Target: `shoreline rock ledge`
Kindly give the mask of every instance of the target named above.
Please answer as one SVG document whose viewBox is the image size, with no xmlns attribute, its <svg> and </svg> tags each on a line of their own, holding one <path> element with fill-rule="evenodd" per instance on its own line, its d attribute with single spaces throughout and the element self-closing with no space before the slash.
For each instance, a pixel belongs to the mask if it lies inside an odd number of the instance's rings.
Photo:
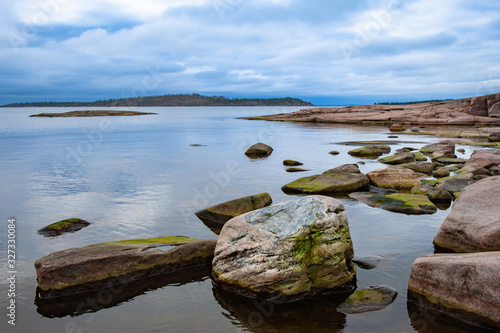
<svg viewBox="0 0 500 333">
<path fill-rule="evenodd" d="M 352 259 L 354 255 L 347 217 L 343 205 L 339 200 L 325 196 L 313 195 L 264 208 L 236 217 L 227 222 L 223 228 L 216 246 L 213 264 L 212 277 L 215 284 L 222 288 L 247 297 L 255 297 L 283 303 L 310 298 L 323 292 L 337 292 L 342 293 L 352 291 L 356 269 Z"/>
<path fill-rule="evenodd" d="M 94 244 L 79 248 L 72 248 L 52 253 L 35 261 L 35 266 L 38 283 L 38 293 L 40 297 L 47 299 L 98 290 L 140 279 L 156 275 L 165 274 L 201 265 L 210 265 L 217 240 L 200 240 L 177 236 L 146 239 L 136 239 Z"/>
</svg>

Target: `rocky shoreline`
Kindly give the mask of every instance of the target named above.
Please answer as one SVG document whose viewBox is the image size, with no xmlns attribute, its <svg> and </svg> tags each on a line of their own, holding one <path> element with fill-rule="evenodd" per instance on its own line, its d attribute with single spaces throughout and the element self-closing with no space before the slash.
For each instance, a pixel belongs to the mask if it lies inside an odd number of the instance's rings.
<svg viewBox="0 0 500 333">
<path fill-rule="evenodd" d="M 31 115 L 30 117 L 50 117 L 48 118 L 55 117 L 92 117 L 115 116 L 129 116 L 146 115 L 157 114 L 155 113 L 134 111 L 112 110 L 84 110 L 82 111 L 73 111 L 61 113 L 43 113 Z"/>
<path fill-rule="evenodd" d="M 246 119 L 281 121 L 333 123 L 384 125 L 399 123 L 414 125 L 454 125 L 473 126 L 477 125 L 488 126 L 500 126 L 500 94 L 495 94 L 463 99 L 403 105 L 362 105 L 342 107 L 325 107 L 304 109 L 293 113 L 269 115 L 257 117 L 250 117 Z"/>
</svg>

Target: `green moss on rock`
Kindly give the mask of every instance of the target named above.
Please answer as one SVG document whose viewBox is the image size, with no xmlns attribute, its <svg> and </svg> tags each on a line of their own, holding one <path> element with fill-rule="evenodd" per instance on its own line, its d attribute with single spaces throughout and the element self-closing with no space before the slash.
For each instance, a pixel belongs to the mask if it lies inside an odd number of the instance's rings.
<svg viewBox="0 0 500 333">
<path fill-rule="evenodd" d="M 73 232 L 77 231 L 91 224 L 84 220 L 77 218 L 69 218 L 71 219 L 66 219 L 49 225 L 39 230 L 38 229 L 38 233 L 45 236 L 50 237 L 58 236 L 64 233 Z"/>
</svg>

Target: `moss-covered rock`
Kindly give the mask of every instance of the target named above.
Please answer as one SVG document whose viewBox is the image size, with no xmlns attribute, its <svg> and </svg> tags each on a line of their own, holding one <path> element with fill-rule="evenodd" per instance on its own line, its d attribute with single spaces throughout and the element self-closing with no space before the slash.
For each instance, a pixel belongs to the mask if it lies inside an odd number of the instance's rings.
<svg viewBox="0 0 500 333">
<path fill-rule="evenodd" d="M 309 171 L 309 170 L 301 168 L 291 167 L 293 168 L 288 168 L 287 167 L 286 172 L 293 173 L 298 172 L 302 172 Z"/>
<path fill-rule="evenodd" d="M 414 155 L 417 162 L 423 162 L 428 160 L 427 157 L 426 157 L 419 151 L 417 152 L 413 152 Z"/>
<path fill-rule="evenodd" d="M 405 152 L 407 153 L 401 153 L 385 157 L 380 159 L 379 161 L 385 164 L 396 165 L 407 163 L 415 162 L 416 161 L 415 156 L 414 154 L 410 152 Z"/>
<path fill-rule="evenodd" d="M 464 164 L 468 161 L 467 159 L 455 158 L 436 158 L 435 161 L 439 163 L 448 164 Z"/>
<path fill-rule="evenodd" d="M 282 187 L 283 192 L 288 193 L 322 194 L 329 194 L 333 193 L 354 191 L 368 187 L 369 181 L 365 174 L 357 172 L 351 172 L 332 169 L 323 174 L 300 178 Z"/>
<path fill-rule="evenodd" d="M 433 168 L 433 167 L 432 163 L 428 162 L 410 162 L 412 163 L 401 164 L 397 166 L 400 167 L 407 168 L 409 169 L 415 171 L 413 172 L 428 174 L 428 175 L 432 174 Z"/>
<path fill-rule="evenodd" d="M 384 145 L 368 145 L 363 147 L 352 150 L 348 152 L 349 155 L 357 157 L 377 157 L 390 152 L 391 150 L 390 146 Z"/>
<path fill-rule="evenodd" d="M 438 169 L 433 172 L 433 176 L 436 178 L 442 178 L 450 176 L 450 170 L 444 167 Z"/>
<path fill-rule="evenodd" d="M 202 210 L 195 213 L 196 216 L 206 224 L 211 227 L 216 227 L 220 228 L 230 219 L 245 213 L 271 205 L 272 201 L 271 196 L 267 193 L 262 193 L 244 197 L 224 202 Z"/>
<path fill-rule="evenodd" d="M 351 294 L 347 300 L 339 306 L 338 311 L 343 313 L 350 314 L 360 313 L 372 311 L 380 310 L 388 306 L 396 299 L 398 293 L 395 289 L 384 286 L 371 286 L 365 289 L 360 289 Z"/>
<path fill-rule="evenodd" d="M 340 153 L 341 152 L 337 151 L 333 150 L 335 151 L 330 151 L 329 154 L 332 155 L 339 155 Z"/>
<path fill-rule="evenodd" d="M 38 233 L 47 237 L 51 237 L 58 236 L 64 233 L 74 232 L 79 230 L 91 224 L 84 220 L 77 218 L 69 218 L 71 219 L 66 219 L 49 225 L 42 228 L 38 230 Z"/>
<path fill-rule="evenodd" d="M 284 160 L 283 163 L 284 166 L 299 166 L 303 165 L 303 163 L 293 160 Z"/>
<path fill-rule="evenodd" d="M 79 248 L 73 248 L 61 251 L 55 252 L 37 260 L 35 264 L 39 290 L 39 297 L 44 298 L 51 298 L 101 289 L 117 284 L 121 284 L 151 276 L 168 273 L 199 265 L 206 265 L 211 263 L 216 242 L 215 240 L 200 240 L 177 236 L 146 239 L 137 239 L 95 244 Z"/>
<path fill-rule="evenodd" d="M 423 185 L 420 186 L 412 187 L 411 192 L 413 194 L 424 195 L 430 199 L 431 201 L 444 202 L 449 202 L 453 199 L 451 195 L 448 191 L 441 189 L 429 186 Z"/>
<path fill-rule="evenodd" d="M 323 196 L 307 196 L 298 199 L 268 207 L 234 218 L 225 225 L 218 240 L 213 263 L 213 274 L 214 282 L 225 289 L 234 291 L 239 294 L 272 300 L 279 295 L 281 303 L 299 299 L 310 298 L 324 291 L 335 291 L 344 292 L 352 290 L 351 284 L 356 272 L 355 266 L 352 262 L 353 250 L 346 214 L 342 203 L 338 200 Z"/>
<path fill-rule="evenodd" d="M 370 206 L 383 209 L 394 212 L 415 215 L 428 214 L 432 214 L 436 212 L 437 208 L 426 196 L 413 194 L 399 193 L 387 193 L 383 194 L 365 193 L 352 193 L 350 196 L 367 204 Z"/>
</svg>

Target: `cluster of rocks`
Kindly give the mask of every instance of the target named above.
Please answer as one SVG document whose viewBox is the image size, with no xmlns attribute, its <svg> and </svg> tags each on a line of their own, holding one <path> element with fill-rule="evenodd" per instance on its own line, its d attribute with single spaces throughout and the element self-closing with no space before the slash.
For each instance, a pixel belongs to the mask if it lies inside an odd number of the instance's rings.
<svg viewBox="0 0 500 333">
<path fill-rule="evenodd" d="M 497 199 L 500 194 L 500 176 L 486 178 L 466 187 L 454 204 L 450 213 L 442 225 L 434 241 L 437 251 L 455 252 L 459 253 L 442 253 L 427 255 L 416 259 L 412 267 L 408 288 L 408 295 L 409 301 L 421 307 L 437 310 L 459 319 L 475 325 L 496 329 L 500 329 L 500 287 L 498 283 L 498 277 L 500 273 L 500 223 Z"/>
</svg>

